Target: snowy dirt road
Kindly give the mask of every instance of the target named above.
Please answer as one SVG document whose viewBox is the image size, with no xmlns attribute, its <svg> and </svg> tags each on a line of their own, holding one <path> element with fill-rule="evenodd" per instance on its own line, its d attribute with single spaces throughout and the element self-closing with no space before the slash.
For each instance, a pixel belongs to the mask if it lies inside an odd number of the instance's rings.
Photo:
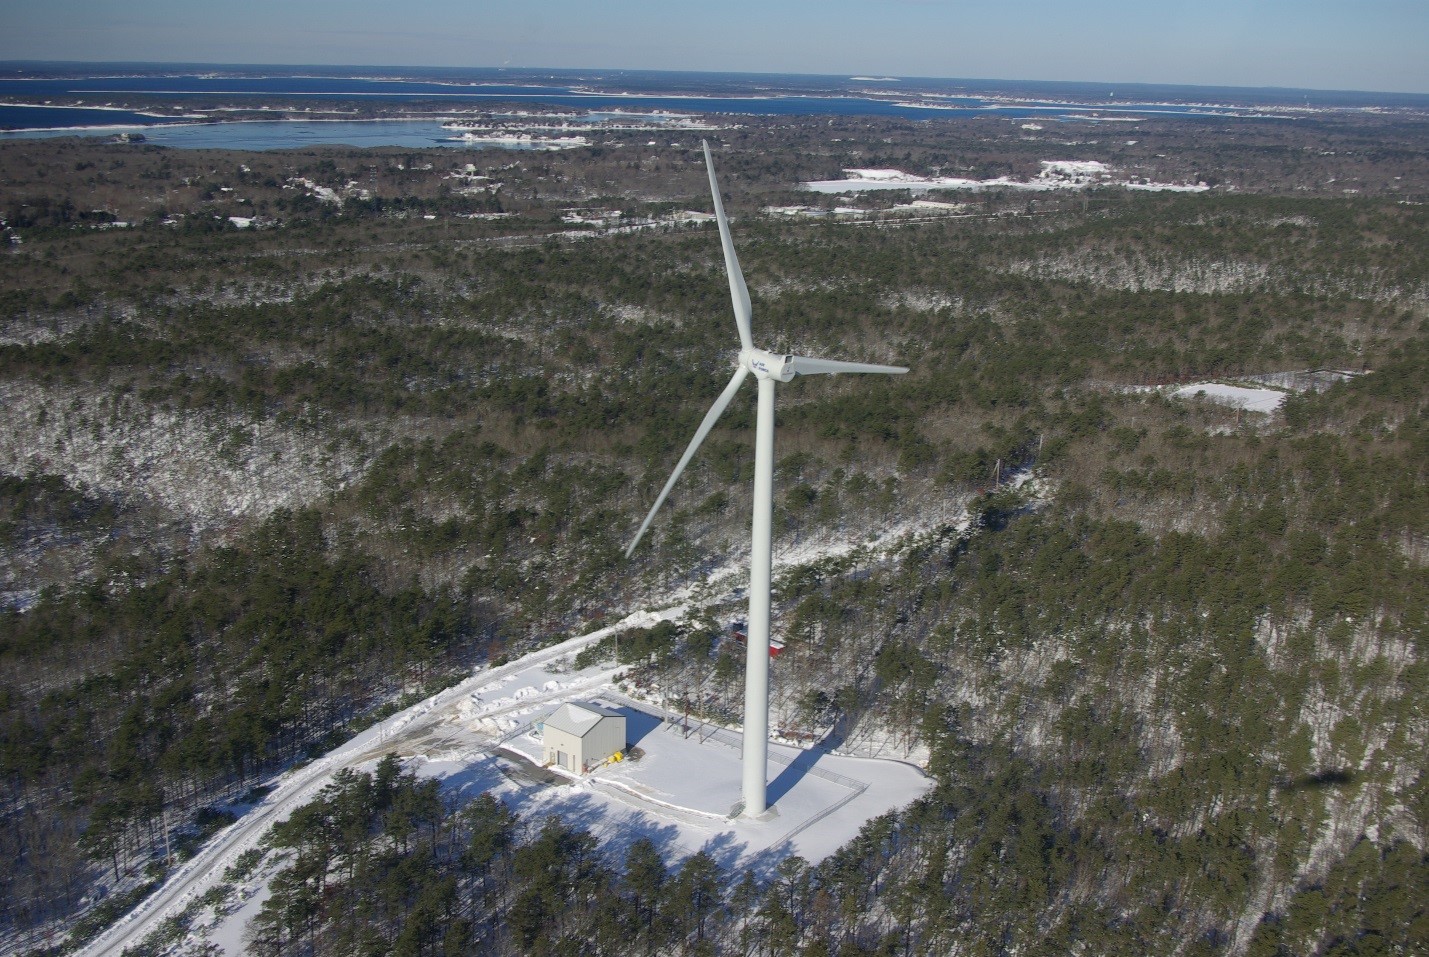
<svg viewBox="0 0 1429 957">
<path fill-rule="evenodd" d="M 316 796 L 338 770 L 365 766 L 391 751 L 407 757 L 460 791 L 503 739 L 518 735 L 513 751 L 529 750 L 528 723 L 553 702 L 611 691 L 612 671 L 602 667 L 576 672 L 563 660 L 617 632 L 683 618 L 693 607 L 730 599 L 740 590 L 737 559 L 666 597 L 671 606 L 657 612 L 638 611 L 616 624 L 537 651 L 500 667 L 477 671 L 463 681 L 377 724 L 315 762 L 291 769 L 274 780 L 272 792 L 174 872 L 159 890 L 77 953 L 87 957 L 116 955 L 144 940 L 223 881 L 223 873 L 245 851 L 259 846 L 271 828 Z M 800 758 L 792 748 L 789 755 L 772 758 L 771 796 L 778 793 L 784 820 L 757 826 L 737 821 L 738 848 L 767 855 L 781 847 L 816 860 L 853 837 L 865 819 L 909 802 L 927 786 L 919 771 L 907 765 L 842 756 Z M 703 781 L 713 767 L 739 757 L 729 746 L 694 737 L 694 745 L 710 744 L 714 751 L 694 750 L 686 743 L 668 747 L 682 735 L 662 733 L 648 741 L 650 754 L 636 780 L 629 765 L 603 781 L 576 782 L 540 809 L 552 813 L 587 806 L 598 788 L 626 809 L 606 804 L 599 812 L 613 833 L 634 832 L 656 818 L 688 824 L 673 837 L 672 848 L 691 854 L 707 840 L 729 837 L 728 811 L 736 799 L 701 783 L 708 807 L 687 794 L 690 780 Z M 779 572 L 830 557 L 864 551 L 871 561 L 898 551 L 919 536 L 967 527 L 962 502 L 948 500 L 907 521 L 886 524 L 878 535 L 820 535 L 780 546 L 775 563 Z M 248 903 L 217 918 L 202 935 L 228 954 L 241 954 L 241 926 L 266 888 L 250 886 Z M 861 779 L 857 794 L 831 780 L 845 775 Z M 643 702 L 638 707 L 654 715 L 660 711 Z M 817 835 L 807 829 L 816 818 L 820 823 Z M 737 772 L 719 775 L 738 782 Z M 816 760 L 824 768 L 807 771 Z"/>
<path fill-rule="evenodd" d="M 617 624 L 535 652 L 507 665 L 475 673 L 464 681 L 379 723 L 317 761 L 292 769 L 279 778 L 273 791 L 171 875 L 164 885 L 130 913 L 78 952 L 83 957 L 120 954 L 158 929 L 165 919 L 176 914 L 220 882 L 224 870 L 244 851 L 257 846 L 273 825 L 285 819 L 297 808 L 311 800 L 339 769 L 359 766 L 392 751 L 420 741 L 426 751 L 432 742 L 423 740 L 438 732 L 437 742 L 452 736 L 439 733 L 444 726 L 457 718 L 461 706 L 478 686 L 493 683 L 573 654 L 615 632 L 680 617 L 683 606 L 660 612 L 638 612 Z M 487 716 L 493 717 L 581 691 L 579 687 L 569 687 L 526 699 Z"/>
</svg>

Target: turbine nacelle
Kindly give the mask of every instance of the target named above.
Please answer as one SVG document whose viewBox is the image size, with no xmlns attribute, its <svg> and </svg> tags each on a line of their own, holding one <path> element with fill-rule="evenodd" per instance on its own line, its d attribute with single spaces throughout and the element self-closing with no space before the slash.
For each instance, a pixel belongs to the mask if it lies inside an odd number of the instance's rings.
<svg viewBox="0 0 1429 957">
<path fill-rule="evenodd" d="M 796 356 L 776 354 L 759 349 L 743 349 L 740 354 L 740 365 L 746 368 L 760 379 L 772 379 L 779 382 L 790 382 L 798 372 L 793 365 Z"/>
<path fill-rule="evenodd" d="M 834 375 L 842 373 L 887 374 L 897 375 L 907 373 L 909 368 L 904 367 L 824 359 L 787 354 L 775 354 L 762 350 L 750 348 L 741 350 L 739 358 L 740 368 L 754 373 L 757 378 L 787 383 L 797 375 Z"/>
</svg>

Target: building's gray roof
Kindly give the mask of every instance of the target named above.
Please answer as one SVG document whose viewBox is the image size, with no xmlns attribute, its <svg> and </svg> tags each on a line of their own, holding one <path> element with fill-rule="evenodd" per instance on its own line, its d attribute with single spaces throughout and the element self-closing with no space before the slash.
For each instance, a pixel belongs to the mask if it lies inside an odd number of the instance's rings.
<svg viewBox="0 0 1429 957">
<path fill-rule="evenodd" d="M 624 715 L 609 708 L 590 702 L 568 702 L 560 706 L 544 719 L 544 725 L 563 731 L 581 739 L 604 718 L 612 718 L 624 721 Z"/>
</svg>

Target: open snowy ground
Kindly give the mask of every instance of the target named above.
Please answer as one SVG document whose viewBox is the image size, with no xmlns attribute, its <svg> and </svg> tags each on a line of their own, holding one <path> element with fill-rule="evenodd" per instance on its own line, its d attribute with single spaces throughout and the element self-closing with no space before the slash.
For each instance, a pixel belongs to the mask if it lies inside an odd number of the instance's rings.
<svg viewBox="0 0 1429 957">
<path fill-rule="evenodd" d="M 929 785 L 902 750 L 867 736 L 843 744 L 861 758 L 770 745 L 769 781 L 777 816 L 763 823 L 727 819 L 737 782 L 739 735 L 728 729 L 701 727 L 670 752 L 659 739 L 677 732 L 646 730 L 638 744 L 649 756 L 647 778 L 634 766 L 559 788 L 539 784 L 521 750 L 533 753 L 534 742 L 520 740 L 532 723 L 563 701 L 595 697 L 646 713 L 635 725 L 658 726 L 659 706 L 626 699 L 614 684 L 618 669 L 608 664 L 576 671 L 573 660 L 580 651 L 622 631 L 679 619 L 743 596 L 748 580 L 743 553 L 713 563 L 693 580 L 662 597 L 663 611 L 637 611 L 621 622 L 529 654 L 510 664 L 477 671 L 465 680 L 381 722 L 320 759 L 275 777 L 270 794 L 215 837 L 137 908 L 78 953 L 99 957 L 154 938 L 169 919 L 187 914 L 190 931 L 156 953 L 180 953 L 212 943 L 227 954 L 243 953 L 243 928 L 258 911 L 279 864 L 271 854 L 247 877 L 225 882 L 224 873 L 246 851 L 258 848 L 272 826 L 315 797 L 339 769 L 369 767 L 387 753 L 398 753 L 424 774 L 442 777 L 449 790 L 473 795 L 489 787 L 527 817 L 556 813 L 606 839 L 616 853 L 634 837 L 621 837 L 625 830 L 650 835 L 674 861 L 702 848 L 722 863 L 763 868 L 794 852 L 816 862 L 854 836 L 866 820 L 916 799 Z M 778 541 L 774 558 L 776 577 L 797 567 L 831 558 L 851 557 L 856 564 L 878 564 L 918 541 L 964 530 L 969 520 L 963 499 L 932 497 L 913 517 L 880 523 L 867 530 L 840 528 Z M 692 787 L 675 787 L 679 767 L 692 761 L 703 770 Z M 217 888 L 225 889 L 224 902 L 212 907 L 199 900 Z M 734 772 L 706 771 L 732 759 Z"/>
<path fill-rule="evenodd" d="M 608 765 L 563 785 L 522 788 L 505 779 L 493 786 L 491 773 L 458 760 L 418 760 L 421 774 L 439 777 L 453 787 L 490 789 L 528 819 L 555 815 L 586 827 L 617 853 L 639 836 L 650 836 L 672 862 L 704 849 L 730 870 L 764 869 L 795 853 L 813 862 L 823 859 L 854 837 L 866 820 L 913 801 L 931 785 L 921 771 L 910 765 L 770 745 L 769 794 L 776 814 L 763 821 L 729 816 L 740 797 L 741 764 L 738 735 L 719 729 L 693 727 L 686 731 L 677 719 L 664 721 L 645 707 L 637 709 L 609 696 L 596 696 L 625 713 L 632 743 L 644 752 L 641 758 Z M 523 733 L 504 747 L 539 764 L 542 744 L 530 733 Z M 506 760 L 499 752 L 482 763 L 499 764 Z"/>
<path fill-rule="evenodd" d="M 930 783 L 914 765 L 771 744 L 767 775 L 770 802 L 779 813 L 762 822 L 730 816 L 740 797 L 742 737 L 736 731 L 673 714 L 655 704 L 626 697 L 615 682 L 621 670 L 604 664 L 576 670 L 572 667 L 576 649 L 548 661 L 510 669 L 467 692 L 441 722 L 418 735 L 379 737 L 366 754 L 370 761 L 392 750 L 426 774 L 462 791 L 494 790 L 524 817 L 554 815 L 581 822 L 604 840 L 623 844 L 642 833 L 651 833 L 672 861 L 711 845 L 722 848 L 721 863 L 742 869 L 796 853 L 815 862 L 853 838 L 865 820 L 915 799 Z M 559 785 L 535 788 L 514 783 L 500 768 L 524 762 L 540 766 L 544 755 L 535 722 L 567 700 L 596 701 L 627 715 L 627 741 L 644 754 L 638 759 L 608 764 L 583 777 L 563 774 Z"/>
<path fill-rule="evenodd" d="M 1184 399 L 1202 398 L 1216 403 L 1258 412 L 1269 413 L 1276 411 L 1285 400 L 1287 393 L 1281 390 L 1262 388 L 1251 388 L 1209 382 L 1182 386 L 1173 390 L 1171 394 Z"/>
<path fill-rule="evenodd" d="M 793 853 L 816 863 L 852 839 L 867 820 L 913 801 L 932 783 L 913 765 L 771 744 L 767 777 L 774 814 L 761 821 L 730 817 L 740 797 L 741 737 L 736 731 L 682 720 L 657 706 L 627 698 L 614 683 L 620 670 L 601 664 L 576 671 L 572 659 L 593 640 L 587 635 L 474 678 L 447 693 L 439 706 L 393 719 L 355 740 L 341 766 L 371 769 L 383 754 L 394 753 L 421 776 L 439 779 L 445 790 L 468 799 L 489 791 L 530 822 L 553 815 L 592 832 L 616 856 L 641 836 L 651 837 L 671 864 L 703 849 L 733 874 L 749 867 L 762 874 Z M 559 774 L 554 782 L 541 780 L 542 747 L 533 723 L 567 700 L 597 700 L 626 714 L 628 742 L 644 752 L 639 759 L 606 765 L 583 777 Z M 275 867 L 271 861 L 237 887 L 228 904 L 200 914 L 190 931 L 189 945 L 215 944 L 229 955 L 242 955 L 244 928 L 260 908 Z M 336 764 L 300 798 L 283 800 L 269 824 L 284 817 L 328 780 Z M 659 620 L 654 616 L 642 616 L 596 635 Z"/>
<path fill-rule="evenodd" d="M 1136 190 L 1185 192 L 1205 192 L 1209 187 L 1202 183 L 1184 184 L 1150 182 L 1127 176 L 1100 161 L 1043 160 L 1038 175 L 1029 180 L 1017 180 L 1006 176 L 983 180 L 951 176 L 923 176 L 894 169 L 845 169 L 845 179 L 804 182 L 800 188 L 817 193 L 838 194 L 895 189 L 917 193 L 932 190 L 965 190 L 1008 189 L 1036 191 L 1083 189 L 1093 186 L 1113 185 Z"/>
<path fill-rule="evenodd" d="M 156 953 L 185 953 L 213 945 L 228 954 L 242 954 L 244 926 L 258 911 L 279 865 L 272 854 L 247 877 L 225 883 L 224 874 L 247 851 L 258 848 L 271 827 L 317 796 L 340 768 L 367 768 L 391 751 L 420 773 L 441 778 L 448 791 L 470 795 L 491 789 L 527 819 L 555 814 L 594 833 L 617 853 L 639 834 L 651 836 L 673 862 L 702 849 L 726 866 L 761 870 L 792 854 L 817 862 L 854 837 L 867 820 L 917 799 L 931 784 L 916 767 L 902 761 L 805 751 L 770 743 L 770 800 L 778 813 L 763 822 L 728 818 L 739 792 L 739 734 L 728 729 L 698 725 L 688 734 L 655 705 L 626 698 L 616 685 L 617 668 L 607 664 L 576 670 L 573 663 L 579 651 L 622 631 L 677 619 L 744 592 L 741 555 L 665 598 L 671 605 L 659 612 L 638 611 L 619 623 L 534 652 L 506 665 L 483 670 L 363 732 L 320 759 L 275 777 L 271 793 L 213 839 L 134 911 L 78 952 L 89 957 L 119 953 L 159 932 L 168 919 L 187 913 L 190 930 Z M 562 701 L 599 698 L 628 711 L 631 736 L 646 755 L 640 761 L 609 767 L 567 785 L 542 783 L 523 754 L 538 754 L 539 744 L 529 738 L 528 727 Z M 913 520 L 886 523 L 863 535 L 848 529 L 787 540 L 776 549 L 776 572 L 833 557 L 859 555 L 862 562 L 877 563 L 923 537 L 965 527 L 968 520 L 962 501 L 933 501 Z M 225 889 L 224 901 L 213 907 L 199 900 L 217 888 Z M 862 741 L 860 752 L 880 751 Z"/>
<path fill-rule="evenodd" d="M 360 478 L 366 467 L 362 452 L 335 439 L 325 442 L 311 431 L 235 414 L 181 412 L 148 406 L 132 396 L 114 396 L 94 388 L 45 385 L 28 379 L 0 382 L 0 407 L 5 410 L 5 428 L 0 430 L 0 473 L 21 476 L 37 471 L 62 475 L 71 486 L 121 500 L 152 502 L 201 531 L 226 529 L 241 517 L 263 517 L 280 507 L 297 508 L 328 495 Z"/>
<path fill-rule="evenodd" d="M 1158 385 L 1121 387 L 1123 391 L 1141 393 L 1157 393 L 1182 400 L 1205 401 L 1253 412 L 1269 414 L 1277 411 L 1291 391 L 1306 391 L 1287 387 L 1268 388 L 1241 386 L 1215 382 L 1200 382 L 1174 386 Z"/>
</svg>

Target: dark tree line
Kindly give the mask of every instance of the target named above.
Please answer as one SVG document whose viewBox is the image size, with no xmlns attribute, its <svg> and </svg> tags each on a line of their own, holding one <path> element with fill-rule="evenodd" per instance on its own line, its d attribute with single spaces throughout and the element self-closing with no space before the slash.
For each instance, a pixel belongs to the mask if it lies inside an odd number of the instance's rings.
<svg viewBox="0 0 1429 957">
<path fill-rule="evenodd" d="M 1180 945 L 1199 955 L 1223 952 L 1230 940 L 1218 931 L 1183 937 L 1173 913 L 1186 902 L 1236 894 L 1237 869 L 1202 860 L 1203 886 L 1183 886 L 1158 902 L 1159 915 L 1082 897 L 1083 873 L 1110 864 L 1115 852 L 1090 836 L 1059 828 L 1045 775 L 1029 764 L 970 745 L 954 731 L 941 736 L 934 754 L 939 787 L 910 808 L 869 822 L 849 845 L 815 867 L 793 856 L 736 875 L 703 851 L 669 864 L 647 836 L 624 841 L 620 852 L 560 819 L 525 820 L 487 793 L 461 806 L 444 800 L 435 780 L 419 780 L 389 755 L 372 773 L 347 771 L 273 833 L 270 844 L 289 860 L 247 935 L 251 952 L 262 955 L 645 955 L 900 955 L 950 952 L 1060 954 L 1081 947 L 1124 954 Z M 1381 849 L 1364 840 L 1316 886 L 1294 896 L 1284 916 L 1267 918 L 1252 934 L 1249 952 L 1259 957 L 1308 953 L 1342 956 L 1412 953 L 1429 937 L 1429 859 L 1405 842 Z M 1222 839 L 1205 833 L 1192 853 L 1202 857 Z"/>
<path fill-rule="evenodd" d="M 453 593 L 427 593 L 415 587 L 383 591 L 369 558 L 326 543 L 323 519 L 310 513 L 279 513 L 246 541 L 215 551 L 204 565 L 174 568 L 139 587 L 115 591 L 98 582 L 68 595 L 43 597 L 32 609 L 0 613 L 0 655 L 13 677 L 0 698 L 0 784 L 5 816 L 4 922 L 19 928 L 71 911 L 94 879 L 109 885 L 155 850 L 170 850 L 202 808 L 236 798 L 273 771 L 341 740 L 374 705 L 407 689 L 427 689 L 480 658 L 497 633 L 479 605 Z M 95 874 L 69 847 L 77 846 L 108 873 Z"/>
</svg>

